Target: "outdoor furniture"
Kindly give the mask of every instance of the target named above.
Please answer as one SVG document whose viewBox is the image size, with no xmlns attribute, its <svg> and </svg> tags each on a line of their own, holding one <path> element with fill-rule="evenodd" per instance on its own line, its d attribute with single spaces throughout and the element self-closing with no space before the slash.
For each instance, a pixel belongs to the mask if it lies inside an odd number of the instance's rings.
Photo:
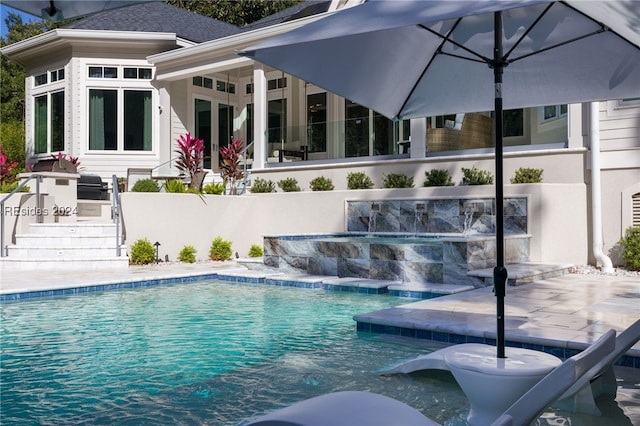
<svg viewBox="0 0 640 426">
<path fill-rule="evenodd" d="M 493 147 L 492 129 L 493 127 L 492 118 L 487 115 L 476 113 L 468 113 L 466 114 L 456 114 L 455 121 L 447 120 L 444 128 L 431 128 L 427 129 L 427 150 L 430 152 Z"/>
<path fill-rule="evenodd" d="M 245 426 L 351 426 L 355 425 L 382 426 L 397 424 L 417 426 L 426 425 L 432 426 L 438 424 L 411 407 L 401 402 L 385 396 L 367 392 L 355 391 L 347 391 L 327 394 L 299 402 L 248 422 Z M 615 330 L 610 330 L 584 351 L 568 359 L 541 380 L 511 406 L 494 422 L 492 426 L 526 425 L 535 419 L 542 411 L 575 383 L 599 361 L 613 351 L 615 344 Z"/>
</svg>

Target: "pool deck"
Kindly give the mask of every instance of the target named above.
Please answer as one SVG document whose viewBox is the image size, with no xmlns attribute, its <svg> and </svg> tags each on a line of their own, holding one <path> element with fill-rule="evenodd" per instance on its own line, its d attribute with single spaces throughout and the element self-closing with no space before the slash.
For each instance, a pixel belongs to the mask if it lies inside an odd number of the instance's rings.
<svg viewBox="0 0 640 426">
<path fill-rule="evenodd" d="M 640 280 L 636 277 L 601 275 L 570 274 L 508 288 L 505 300 L 505 336 L 508 343 L 515 343 L 530 347 L 551 347 L 566 349 L 565 356 L 585 348 L 610 328 L 622 331 L 640 318 Z M 449 295 L 437 298 L 412 302 L 384 310 L 356 315 L 359 331 L 380 332 L 442 341 L 450 343 L 479 342 L 492 342 L 495 338 L 495 297 L 489 287 Z M 61 294 L 60 290 L 69 289 L 62 294 L 82 292 L 84 288 L 101 287 L 96 291 L 120 288 L 122 283 L 176 283 L 208 278 L 219 274 L 249 279 L 268 276 L 269 272 L 248 270 L 234 261 L 187 264 L 180 263 L 134 266 L 121 270 L 55 271 L 38 270 L 30 271 L 0 270 L 0 296 L 7 299 L 12 295 L 38 294 L 42 296 Z M 626 354 L 624 365 L 640 369 L 640 342 Z M 307 277 L 307 282 L 319 281 L 318 277 Z"/>
</svg>

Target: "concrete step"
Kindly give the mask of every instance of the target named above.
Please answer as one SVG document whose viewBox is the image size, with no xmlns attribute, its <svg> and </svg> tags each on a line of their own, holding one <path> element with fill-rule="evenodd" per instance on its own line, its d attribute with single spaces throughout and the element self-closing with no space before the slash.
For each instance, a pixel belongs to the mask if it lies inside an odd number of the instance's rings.
<svg viewBox="0 0 640 426">
<path fill-rule="evenodd" d="M 8 258 L 37 260 L 46 259 L 64 259 L 73 260 L 98 259 L 116 257 L 116 246 L 94 247 L 68 246 L 59 248 L 57 247 L 32 247 L 8 246 Z M 123 248 L 120 252 L 127 252 Z"/>
<path fill-rule="evenodd" d="M 42 259 L 32 259 L 0 258 L 0 270 L 44 270 L 59 270 L 78 271 L 116 269 L 120 270 L 128 268 L 129 263 L 129 259 L 123 256 L 119 257 L 114 256 L 109 258 L 91 259 L 62 259 L 58 258 Z"/>
<path fill-rule="evenodd" d="M 115 247 L 116 242 L 115 233 L 112 235 L 68 235 L 62 236 L 38 234 L 20 234 L 16 235 L 16 241 L 15 246 L 25 248 L 55 248 L 78 247 L 85 247 L 89 248 L 98 247 Z"/>
<path fill-rule="evenodd" d="M 521 262 L 523 263 L 509 264 L 505 266 L 508 272 L 508 285 L 515 286 L 524 284 L 539 280 L 547 279 L 569 274 L 571 270 L 575 265 L 566 263 L 552 263 L 530 262 Z M 483 280 L 487 286 L 493 285 L 493 268 L 488 268 L 468 272 L 468 275 L 477 277 Z"/>
<path fill-rule="evenodd" d="M 90 222 L 53 223 L 38 223 L 30 224 L 29 230 L 29 234 L 57 236 L 82 235 L 113 235 L 115 239 L 116 229 L 116 225 L 112 223 L 96 222 Z"/>
</svg>

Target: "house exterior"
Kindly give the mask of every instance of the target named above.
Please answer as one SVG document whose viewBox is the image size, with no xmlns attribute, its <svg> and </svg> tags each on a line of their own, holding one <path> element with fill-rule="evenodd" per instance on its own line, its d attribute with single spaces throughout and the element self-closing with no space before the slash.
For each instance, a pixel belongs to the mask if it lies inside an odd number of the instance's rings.
<svg viewBox="0 0 640 426">
<path fill-rule="evenodd" d="M 395 122 L 363 106 L 236 54 L 242 49 L 344 8 L 359 4 L 361 0 L 308 1 L 243 28 L 239 28 L 155 1 L 92 15 L 70 25 L 3 48 L 1 52 L 26 68 L 26 146 L 31 164 L 60 151 L 80 158 L 84 173 L 124 177 L 133 169 L 150 169 L 153 176 L 177 176 L 173 161 L 177 138 L 188 131 L 205 141 L 206 182 L 215 179 L 220 164 L 219 149 L 235 137 L 251 143 L 244 158 L 252 179 L 261 178 L 274 181 L 293 176 L 305 190 L 313 178 L 322 175 L 332 179 L 337 189 L 345 189 L 348 172 L 365 171 L 380 189 L 385 174 L 402 173 L 414 177 L 416 186 L 421 186 L 426 171 L 447 168 L 457 183 L 462 178 L 461 168 L 474 166 L 493 171 L 491 112 L 424 118 Z M 600 204 L 604 252 L 619 262 L 615 249 L 626 228 L 640 223 L 640 99 L 629 98 L 595 104 L 556 105 L 505 112 L 505 177 L 512 177 L 519 167 L 544 168 L 544 183 L 584 187 L 587 202 L 566 213 L 590 218 L 581 240 L 593 245 L 594 203 Z M 584 262 L 597 263 L 593 248 L 588 248 Z M 592 185 L 594 179 L 601 181 L 601 203 Z M 599 138 L 600 150 L 592 151 L 593 137 Z M 592 175 L 594 161 L 601 171 Z"/>
</svg>

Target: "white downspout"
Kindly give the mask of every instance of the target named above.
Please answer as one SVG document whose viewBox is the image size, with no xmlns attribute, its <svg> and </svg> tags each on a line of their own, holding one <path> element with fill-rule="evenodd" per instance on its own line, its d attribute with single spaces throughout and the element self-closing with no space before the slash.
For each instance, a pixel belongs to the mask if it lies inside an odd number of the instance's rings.
<svg viewBox="0 0 640 426">
<path fill-rule="evenodd" d="M 614 271 L 611 259 L 603 253 L 602 218 L 601 184 L 600 157 L 600 133 L 599 110 L 599 102 L 590 102 L 590 129 L 589 133 L 591 153 L 591 184 L 592 206 L 592 220 L 593 252 L 596 260 L 600 262 L 602 266 L 601 270 L 605 273 L 613 273 Z"/>
</svg>

